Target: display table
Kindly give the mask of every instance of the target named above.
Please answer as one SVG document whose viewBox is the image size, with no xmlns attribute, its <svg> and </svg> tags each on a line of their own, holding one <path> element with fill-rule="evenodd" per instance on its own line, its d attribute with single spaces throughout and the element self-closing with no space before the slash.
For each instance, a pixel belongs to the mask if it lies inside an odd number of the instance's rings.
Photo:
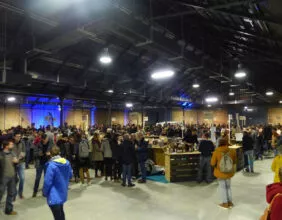
<svg viewBox="0 0 282 220">
<path fill-rule="evenodd" d="M 196 151 L 195 152 L 177 153 L 165 153 L 165 173 L 166 179 L 170 182 L 174 182 L 191 181 L 196 180 L 199 166 L 199 162 L 200 152 Z"/>
<path fill-rule="evenodd" d="M 229 148 L 234 150 L 236 151 L 237 159 L 237 171 L 239 171 L 243 169 L 244 167 L 244 155 L 242 150 L 242 146 L 236 145 L 231 145 L 233 146 L 229 146 Z"/>
</svg>

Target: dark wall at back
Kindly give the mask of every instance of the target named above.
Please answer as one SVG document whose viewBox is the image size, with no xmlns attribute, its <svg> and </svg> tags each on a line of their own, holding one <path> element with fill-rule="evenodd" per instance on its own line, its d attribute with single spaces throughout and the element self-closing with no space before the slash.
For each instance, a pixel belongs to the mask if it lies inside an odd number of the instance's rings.
<svg viewBox="0 0 282 220">
<path fill-rule="evenodd" d="M 252 109 L 254 111 L 249 111 L 244 110 L 244 106 L 229 106 L 227 110 L 228 110 L 228 114 L 232 114 L 233 118 L 236 124 L 236 113 L 239 113 L 240 116 L 246 116 L 246 125 L 262 124 L 266 124 L 268 120 L 268 107 L 264 106 L 249 106 L 248 108 Z"/>
<path fill-rule="evenodd" d="M 150 125 L 158 123 L 158 122 L 171 121 L 172 116 L 171 109 L 169 108 L 158 108 L 154 109 L 147 109 L 146 112 L 146 116 L 147 116 L 149 121 L 146 124 Z"/>
</svg>

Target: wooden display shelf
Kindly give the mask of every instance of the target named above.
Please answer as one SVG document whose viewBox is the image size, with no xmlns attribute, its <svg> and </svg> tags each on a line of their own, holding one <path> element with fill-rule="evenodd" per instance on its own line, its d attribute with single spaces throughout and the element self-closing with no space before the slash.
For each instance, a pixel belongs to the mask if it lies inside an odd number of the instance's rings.
<svg viewBox="0 0 282 220">
<path fill-rule="evenodd" d="M 175 182 L 188 181 L 196 180 L 199 164 L 199 160 L 200 152 L 195 151 L 197 152 L 174 153 L 166 153 L 165 156 L 165 175 L 167 180 L 171 182 Z"/>
<path fill-rule="evenodd" d="M 231 145 L 233 146 L 229 146 L 229 148 L 234 150 L 236 151 L 237 159 L 237 171 L 239 171 L 243 169 L 244 167 L 244 155 L 242 150 L 242 146 L 238 145 Z"/>
</svg>

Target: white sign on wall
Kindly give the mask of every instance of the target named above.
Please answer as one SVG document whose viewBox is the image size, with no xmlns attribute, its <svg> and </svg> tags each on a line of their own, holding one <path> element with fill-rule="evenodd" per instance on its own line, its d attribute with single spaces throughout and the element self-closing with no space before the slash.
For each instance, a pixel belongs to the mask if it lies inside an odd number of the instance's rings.
<svg viewBox="0 0 282 220">
<path fill-rule="evenodd" d="M 148 121 L 148 117 L 144 117 L 144 121 L 147 122 Z"/>
</svg>

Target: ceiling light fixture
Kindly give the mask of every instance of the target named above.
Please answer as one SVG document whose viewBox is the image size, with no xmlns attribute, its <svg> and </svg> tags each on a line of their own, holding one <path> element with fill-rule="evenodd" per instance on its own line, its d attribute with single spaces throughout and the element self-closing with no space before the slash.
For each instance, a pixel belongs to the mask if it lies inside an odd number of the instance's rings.
<svg viewBox="0 0 282 220">
<path fill-rule="evenodd" d="M 175 73 L 173 72 L 175 71 L 169 70 L 164 70 L 160 71 L 157 71 L 153 73 L 152 73 L 151 77 L 154 79 L 163 79 L 172 77 Z"/>
<path fill-rule="evenodd" d="M 216 97 L 208 97 L 204 100 L 209 103 L 213 103 L 218 101 L 218 98 Z"/>
<path fill-rule="evenodd" d="M 229 94 L 229 96 L 234 96 L 236 94 L 234 92 L 230 91 Z"/>
<path fill-rule="evenodd" d="M 193 86 L 193 88 L 199 88 L 201 86 L 197 83 L 195 83 L 191 86 Z"/>
<path fill-rule="evenodd" d="M 271 96 L 275 93 L 272 91 L 267 91 L 266 94 L 267 96 Z"/>
<path fill-rule="evenodd" d="M 127 95 L 127 93 L 125 92 L 122 94 Z"/>
<path fill-rule="evenodd" d="M 126 103 L 126 107 L 128 108 L 132 108 L 133 106 L 133 104 L 131 103 Z"/>
<path fill-rule="evenodd" d="M 115 92 L 111 89 L 110 89 L 106 92 L 111 93 Z"/>
<path fill-rule="evenodd" d="M 16 101 L 16 98 L 14 97 L 8 97 L 7 100 L 8 102 L 12 102 Z"/>
<path fill-rule="evenodd" d="M 238 66 L 237 70 L 234 75 L 236 77 L 234 78 L 240 79 L 245 78 L 247 75 L 246 71 L 242 68 L 242 64 L 238 64 Z"/>
<path fill-rule="evenodd" d="M 280 100 L 279 103 L 282 104 L 282 100 Z"/>
<path fill-rule="evenodd" d="M 104 52 L 100 57 L 99 59 L 102 64 L 108 64 L 112 62 L 112 59 L 109 54 L 108 49 L 109 48 L 105 48 L 104 51 Z"/>
<path fill-rule="evenodd" d="M 245 71 L 239 70 L 241 71 L 237 71 L 234 76 L 236 76 L 234 77 L 240 79 L 246 77 L 246 75 L 247 75 Z"/>
<path fill-rule="evenodd" d="M 213 106 L 209 104 L 208 106 L 207 104 L 207 107 L 211 107 Z"/>
</svg>

